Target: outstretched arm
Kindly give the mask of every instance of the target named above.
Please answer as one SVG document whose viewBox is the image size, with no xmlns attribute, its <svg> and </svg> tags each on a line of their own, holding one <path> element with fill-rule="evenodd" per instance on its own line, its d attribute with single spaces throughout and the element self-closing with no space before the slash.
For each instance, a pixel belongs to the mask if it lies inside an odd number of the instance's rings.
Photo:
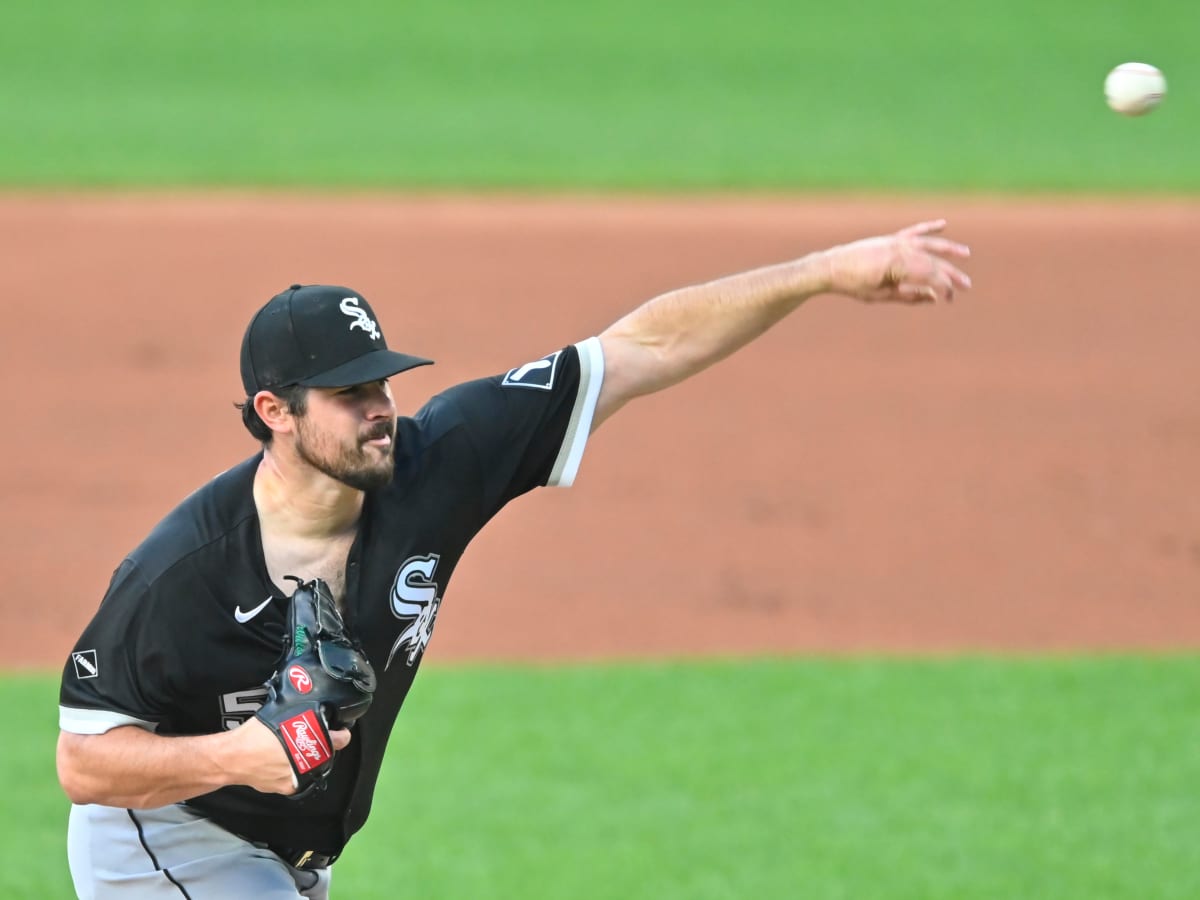
<svg viewBox="0 0 1200 900">
<path fill-rule="evenodd" d="M 815 252 L 796 260 L 740 273 L 699 285 L 674 290 L 650 300 L 609 327 L 599 336 L 605 356 L 605 376 L 593 422 L 593 429 L 634 397 L 659 391 L 702 371 L 764 333 L 807 299 L 818 294 L 838 294 L 869 302 L 923 303 L 952 300 L 956 291 L 970 288 L 970 279 L 952 261 L 969 257 L 968 247 L 939 236 L 946 222 L 937 220 L 914 225 L 887 236 L 873 237 Z"/>
</svg>

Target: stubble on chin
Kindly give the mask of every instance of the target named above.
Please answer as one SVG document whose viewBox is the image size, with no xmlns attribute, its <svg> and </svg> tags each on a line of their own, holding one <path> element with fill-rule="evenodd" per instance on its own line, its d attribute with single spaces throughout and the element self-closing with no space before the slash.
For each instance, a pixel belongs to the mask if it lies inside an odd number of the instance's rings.
<svg viewBox="0 0 1200 900">
<path fill-rule="evenodd" d="M 381 489 L 388 486 L 393 481 L 395 464 L 394 455 L 394 445 L 388 447 L 386 452 L 377 452 L 361 444 L 357 449 L 357 458 L 349 459 L 350 454 L 343 455 L 338 464 L 325 471 L 328 475 L 355 489 L 365 491 Z"/>
<path fill-rule="evenodd" d="M 393 481 L 395 464 L 394 449 L 394 439 L 385 452 L 368 448 L 364 440 L 351 450 L 341 446 L 334 455 L 316 452 L 302 432 L 296 444 L 296 452 L 304 462 L 331 478 L 357 490 L 364 491 L 377 490 L 388 486 Z"/>
<path fill-rule="evenodd" d="M 370 455 L 364 448 L 364 464 L 357 473 L 360 477 L 360 484 L 354 484 L 348 481 L 344 482 L 360 490 L 374 490 L 386 487 L 393 481 L 395 468 L 394 445 L 389 446 L 386 453 L 382 454 L 380 459 L 376 461 L 370 461 L 366 458 Z"/>
</svg>

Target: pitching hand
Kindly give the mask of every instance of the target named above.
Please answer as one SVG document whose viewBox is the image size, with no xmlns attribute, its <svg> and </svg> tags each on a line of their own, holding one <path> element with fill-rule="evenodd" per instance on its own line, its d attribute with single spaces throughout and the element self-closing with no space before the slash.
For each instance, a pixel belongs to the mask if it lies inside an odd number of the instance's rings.
<svg viewBox="0 0 1200 900">
<path fill-rule="evenodd" d="M 971 288 L 971 279 L 949 260 L 965 260 L 971 254 L 968 246 L 937 236 L 946 226 L 945 220 L 934 220 L 913 225 L 890 235 L 868 238 L 832 248 L 824 252 L 828 266 L 830 291 L 870 302 L 922 303 L 953 300 L 956 291 Z"/>
</svg>

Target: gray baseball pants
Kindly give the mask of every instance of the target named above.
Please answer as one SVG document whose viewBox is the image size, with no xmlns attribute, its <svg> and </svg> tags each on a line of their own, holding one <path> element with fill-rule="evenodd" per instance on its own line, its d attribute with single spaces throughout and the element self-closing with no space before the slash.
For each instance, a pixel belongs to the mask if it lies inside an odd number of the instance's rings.
<svg viewBox="0 0 1200 900">
<path fill-rule="evenodd" d="M 68 860 L 77 895 L 83 900 L 235 900 L 242 897 L 257 900 L 328 900 L 331 869 L 298 870 L 268 850 L 256 846 L 178 804 L 149 810 L 131 810 L 94 805 L 73 805 L 68 828 Z"/>
</svg>

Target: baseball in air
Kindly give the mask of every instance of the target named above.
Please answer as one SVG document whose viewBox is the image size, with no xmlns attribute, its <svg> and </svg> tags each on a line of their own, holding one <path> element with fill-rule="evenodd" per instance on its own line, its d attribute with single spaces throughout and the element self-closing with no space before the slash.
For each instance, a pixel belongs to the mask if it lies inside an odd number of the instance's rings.
<svg viewBox="0 0 1200 900">
<path fill-rule="evenodd" d="M 1105 96 L 1108 106 L 1118 113 L 1129 116 L 1138 116 L 1149 112 L 1160 104 L 1166 94 L 1166 81 L 1161 71 L 1153 65 L 1136 62 L 1128 62 L 1117 66 L 1109 72 L 1105 80 Z"/>
</svg>

